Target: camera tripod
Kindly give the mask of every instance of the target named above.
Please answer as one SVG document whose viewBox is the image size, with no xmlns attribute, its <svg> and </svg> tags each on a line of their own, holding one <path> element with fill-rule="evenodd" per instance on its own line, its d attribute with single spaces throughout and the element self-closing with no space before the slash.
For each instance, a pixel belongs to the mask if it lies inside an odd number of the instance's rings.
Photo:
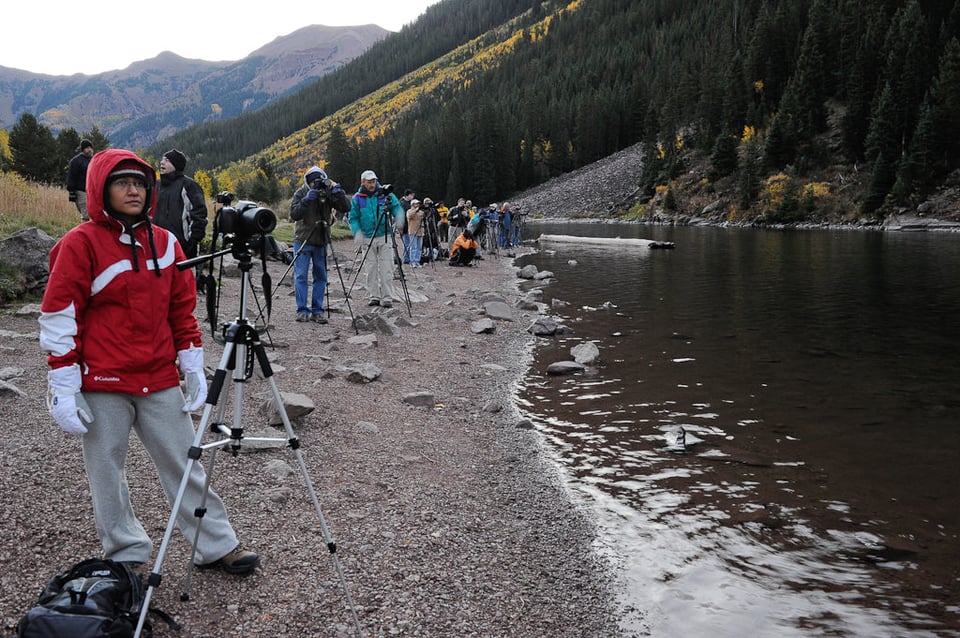
<svg viewBox="0 0 960 638">
<path fill-rule="evenodd" d="M 260 366 L 263 378 L 269 382 L 273 400 L 282 421 L 287 438 L 285 441 L 295 456 L 318 519 L 321 530 L 351 613 L 357 636 L 363 636 L 357 614 L 336 549 L 336 544 L 327 525 L 300 448 L 300 442 L 294 433 L 264 347 L 257 331 L 246 319 L 246 296 L 249 273 L 252 265 L 249 253 L 239 255 L 243 284 L 240 290 L 240 314 L 237 320 L 224 328 L 225 348 L 212 382 L 193 444 L 188 451 L 188 460 L 156 558 L 147 582 L 147 586 L 134 637 L 139 638 L 148 615 L 153 591 L 161 582 L 160 569 L 175 527 L 177 515 L 186 491 L 192 469 L 204 450 L 212 450 L 207 470 L 202 499 L 194 514 L 199 519 L 192 544 L 188 570 L 180 600 L 189 600 L 189 586 L 208 494 L 218 449 L 229 445 L 234 456 L 238 453 L 244 441 L 242 419 L 243 385 L 253 374 L 252 365 L 255 357 Z M 224 425 L 226 403 L 220 401 L 228 370 L 233 370 L 233 425 L 229 428 Z M 208 424 L 212 433 L 223 435 L 219 440 L 203 445 L 203 440 Z M 271 442 L 284 441 L 284 439 L 248 437 L 248 441 Z M 210 425 L 211 413 L 217 405 L 217 419 Z M 187 262 L 180 262 L 177 268 L 188 267 Z"/>
<path fill-rule="evenodd" d="M 365 250 L 359 246 L 357 250 L 358 257 L 362 253 L 359 264 L 355 269 L 355 275 L 350 287 L 351 292 L 356 283 L 374 241 L 381 238 L 386 243 L 388 235 L 391 243 L 394 262 L 397 266 L 400 280 L 408 315 L 412 318 L 412 306 L 406 282 L 402 259 L 398 250 L 396 238 L 387 208 L 386 200 L 378 204 L 377 224 Z M 385 234 L 381 236 L 376 235 L 381 228 L 385 229 Z M 348 291 L 347 297 L 351 296 Z"/>
<path fill-rule="evenodd" d="M 325 260 L 332 258 L 344 295 L 346 305 L 351 318 L 351 323 L 354 327 L 357 334 L 359 333 L 350 301 L 350 293 L 346 287 L 340 265 L 334 248 L 329 224 L 321 219 L 313 226 L 309 234 L 300 247 L 293 255 L 289 265 L 279 279 L 280 284 L 295 266 L 297 260 L 319 227 L 324 234 L 324 254 Z M 326 290 L 326 303 L 328 318 L 330 314 L 329 268 L 327 268 L 328 276 Z M 263 309 L 257 318 L 258 321 L 263 315 Z"/>
</svg>

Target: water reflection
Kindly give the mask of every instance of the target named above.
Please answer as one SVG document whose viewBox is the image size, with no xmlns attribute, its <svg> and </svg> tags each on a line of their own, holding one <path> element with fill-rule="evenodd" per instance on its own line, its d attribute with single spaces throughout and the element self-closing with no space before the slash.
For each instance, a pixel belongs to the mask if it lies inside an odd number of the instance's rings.
<svg viewBox="0 0 960 638">
<path fill-rule="evenodd" d="M 960 291 L 951 277 L 960 270 L 960 239 L 952 237 L 812 232 L 798 233 L 580 225 L 542 230 L 546 233 L 639 236 L 676 242 L 677 250 L 640 253 L 583 246 L 546 249 L 526 260 L 558 277 L 544 288 L 543 301 L 574 333 L 540 341 L 518 402 L 534 421 L 569 474 L 571 488 L 596 504 L 604 530 L 604 550 L 623 567 L 626 628 L 658 636 L 960 635 L 960 553 L 957 542 L 960 434 L 956 425 L 960 343 L 949 329 L 960 312 Z M 551 362 L 570 359 L 569 348 L 589 340 L 600 348 L 600 361 L 583 375 L 550 378 L 540 373 Z"/>
</svg>

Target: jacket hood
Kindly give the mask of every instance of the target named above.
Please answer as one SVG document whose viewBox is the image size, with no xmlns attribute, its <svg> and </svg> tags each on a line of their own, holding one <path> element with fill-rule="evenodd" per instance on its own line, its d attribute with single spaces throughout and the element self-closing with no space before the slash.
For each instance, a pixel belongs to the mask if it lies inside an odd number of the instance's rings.
<svg viewBox="0 0 960 638">
<path fill-rule="evenodd" d="M 327 174 L 319 166 L 313 166 L 304 173 L 304 183 L 308 185 L 316 179 L 327 179 Z M 310 176 L 314 176 L 312 180 Z"/>
<path fill-rule="evenodd" d="M 131 151 L 116 149 L 109 149 L 95 154 L 91 160 L 87 170 L 87 178 L 86 185 L 88 213 L 92 221 L 103 223 L 109 222 L 111 217 L 106 210 L 105 202 L 107 201 L 106 188 L 107 177 L 121 161 L 133 161 L 141 166 L 146 177 L 148 189 L 146 196 L 144 213 L 152 220 L 157 198 L 156 175 L 154 168 Z"/>
</svg>

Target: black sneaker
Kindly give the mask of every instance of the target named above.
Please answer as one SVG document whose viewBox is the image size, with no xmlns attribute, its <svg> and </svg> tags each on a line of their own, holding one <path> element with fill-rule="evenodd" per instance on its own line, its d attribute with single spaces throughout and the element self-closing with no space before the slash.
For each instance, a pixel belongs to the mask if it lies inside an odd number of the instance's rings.
<svg viewBox="0 0 960 638">
<path fill-rule="evenodd" d="M 244 549 L 242 545 L 238 545 L 228 554 L 216 561 L 198 566 L 201 569 L 208 569 L 219 568 L 230 574 L 239 575 L 245 575 L 251 573 L 259 564 L 259 556 L 254 552 Z"/>
<path fill-rule="evenodd" d="M 377 299 L 370 299 L 367 305 L 372 307 L 373 306 L 379 306 L 381 302 Z"/>
</svg>

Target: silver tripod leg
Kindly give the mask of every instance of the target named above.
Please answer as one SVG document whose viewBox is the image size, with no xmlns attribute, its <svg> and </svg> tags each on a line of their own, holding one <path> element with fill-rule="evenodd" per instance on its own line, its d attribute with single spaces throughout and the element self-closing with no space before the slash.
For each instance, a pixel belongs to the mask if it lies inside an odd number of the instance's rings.
<svg viewBox="0 0 960 638">
<path fill-rule="evenodd" d="M 176 523 L 176 518 L 188 484 L 193 465 L 199 458 L 202 451 L 201 445 L 211 413 L 214 407 L 219 389 L 215 392 L 211 392 L 207 399 L 199 426 L 197 430 L 193 444 L 188 453 L 188 460 L 172 508 L 172 512 L 167 524 L 157 556 L 147 582 L 148 586 L 145 592 L 143 603 L 133 638 L 139 638 L 143 629 L 149 609 L 153 591 L 161 582 L 160 570 Z M 233 343 L 227 342 L 218 370 L 220 377 L 220 386 L 233 349 Z M 217 383 L 216 376 L 213 383 Z"/>
<path fill-rule="evenodd" d="M 251 343 L 264 377 L 270 385 L 272 396 L 284 426 L 288 445 L 293 451 L 312 502 L 326 543 L 347 602 L 358 637 L 363 635 L 356 609 L 349 591 L 343 569 L 336 551 L 336 546 L 326 522 L 313 484 L 310 478 L 300 447 L 299 439 L 295 435 L 265 351 L 254 329 L 248 325 L 239 327 L 248 337 L 247 341 L 237 344 L 236 337 L 227 340 L 220 363 L 215 374 L 194 442 L 188 453 L 188 461 L 158 553 L 148 583 L 134 638 L 139 638 L 145 623 L 153 591 L 161 582 L 160 570 L 175 524 L 177 516 L 188 482 L 193 463 L 199 459 L 204 449 L 213 448 L 209 470 L 206 476 L 202 500 L 197 513 L 199 518 L 191 555 L 190 564 L 181 600 L 189 599 L 188 589 L 208 491 L 217 448 L 230 444 L 239 450 L 242 438 L 242 412 L 244 369 L 238 365 L 234 369 L 233 428 L 229 431 L 223 426 L 224 404 L 219 399 L 232 353 L 236 351 L 235 362 L 246 362 L 246 343 Z M 218 412 L 218 430 L 229 437 L 203 446 L 202 442 L 213 407 L 218 403 L 222 404 Z M 251 441 L 275 441 L 279 439 L 266 439 L 252 438 Z"/>
<path fill-rule="evenodd" d="M 312 502 L 328 549 L 346 599 L 358 637 L 363 635 L 356 609 L 348 589 L 346 580 L 339 557 L 336 552 L 336 543 L 333 539 L 324 517 L 320 503 L 313 484 L 310 478 L 300 447 L 300 440 L 295 436 L 291 423 L 284 407 L 282 396 L 274 378 L 270 363 L 263 347 L 258 341 L 253 348 L 261 366 L 265 379 L 269 382 L 274 402 L 283 423 L 290 447 L 293 451 Z"/>
</svg>

